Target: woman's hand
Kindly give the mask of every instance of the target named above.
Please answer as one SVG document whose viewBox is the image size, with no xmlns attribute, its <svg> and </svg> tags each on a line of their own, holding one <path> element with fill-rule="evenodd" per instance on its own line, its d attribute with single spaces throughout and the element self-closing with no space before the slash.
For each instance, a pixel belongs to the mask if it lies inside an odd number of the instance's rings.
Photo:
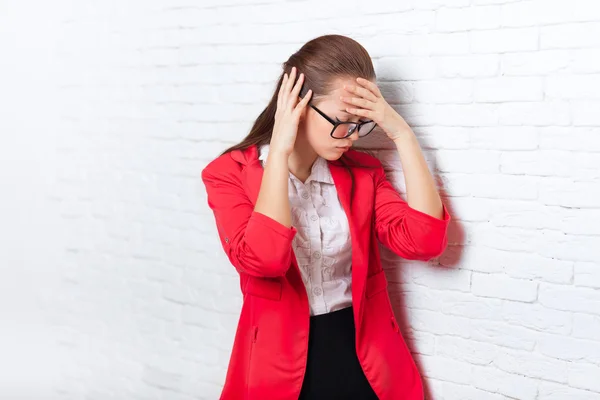
<svg viewBox="0 0 600 400">
<path fill-rule="evenodd" d="M 311 98 L 312 90 L 308 91 L 302 100 L 298 103 L 299 94 L 305 77 L 301 73 L 295 85 L 296 69 L 293 66 L 289 77 L 285 73 L 278 94 L 277 107 L 274 126 L 270 144 L 270 152 L 280 152 L 288 156 L 292 153 L 295 144 L 300 116 Z"/>
<path fill-rule="evenodd" d="M 340 99 L 347 104 L 346 111 L 352 114 L 372 120 L 383 129 L 390 139 L 395 140 L 399 138 L 404 134 L 412 131 L 406 122 L 387 102 L 383 97 L 377 85 L 373 82 L 359 77 L 356 80 L 359 86 L 351 85 L 344 85 L 344 89 L 350 94 L 347 96 L 341 96 Z"/>
</svg>

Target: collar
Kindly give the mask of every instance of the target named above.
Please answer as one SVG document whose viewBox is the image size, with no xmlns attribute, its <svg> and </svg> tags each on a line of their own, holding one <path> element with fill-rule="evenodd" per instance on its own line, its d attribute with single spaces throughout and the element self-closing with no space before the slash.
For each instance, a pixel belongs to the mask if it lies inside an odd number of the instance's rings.
<svg viewBox="0 0 600 400">
<path fill-rule="evenodd" d="M 311 168 L 311 172 L 309 177 L 305 182 L 305 184 L 312 180 L 324 183 L 334 184 L 328 164 L 327 160 L 320 156 L 317 157 Z M 262 162 L 263 168 L 266 164 L 267 158 L 269 152 L 270 146 L 269 144 L 264 144 L 259 146 L 259 154 L 258 159 Z"/>
</svg>

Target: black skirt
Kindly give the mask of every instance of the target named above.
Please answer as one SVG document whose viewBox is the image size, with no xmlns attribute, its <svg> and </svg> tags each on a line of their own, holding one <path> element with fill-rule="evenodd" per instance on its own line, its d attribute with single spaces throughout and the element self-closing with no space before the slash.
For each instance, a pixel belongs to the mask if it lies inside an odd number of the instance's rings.
<svg viewBox="0 0 600 400">
<path fill-rule="evenodd" d="M 299 400 L 374 400 L 378 399 L 365 376 L 356 354 L 355 343 L 355 329 L 352 306 L 333 312 L 310 317 L 310 324 L 307 368 Z"/>
</svg>

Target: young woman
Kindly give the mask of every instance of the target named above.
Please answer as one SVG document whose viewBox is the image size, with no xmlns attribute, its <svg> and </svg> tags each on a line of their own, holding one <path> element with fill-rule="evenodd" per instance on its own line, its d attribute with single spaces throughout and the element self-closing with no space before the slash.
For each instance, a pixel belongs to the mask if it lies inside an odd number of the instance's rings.
<svg viewBox="0 0 600 400">
<path fill-rule="evenodd" d="M 428 260 L 441 254 L 447 245 L 447 227 L 451 217 L 442 202 L 414 134 L 402 117 L 385 101 L 375 82 L 375 72 L 368 52 L 356 41 L 340 35 L 327 35 L 311 40 L 285 62 L 273 96 L 245 139 L 239 144 L 227 150 L 203 169 L 202 177 L 224 251 L 239 274 L 244 299 L 221 400 L 372 399 L 423 399 L 421 378 L 397 324 L 386 289 L 387 283 L 380 259 L 378 241 L 405 259 Z M 404 201 L 387 179 L 381 163 L 377 158 L 350 148 L 357 139 L 372 132 L 377 124 L 396 145 L 403 166 L 408 202 Z"/>
</svg>

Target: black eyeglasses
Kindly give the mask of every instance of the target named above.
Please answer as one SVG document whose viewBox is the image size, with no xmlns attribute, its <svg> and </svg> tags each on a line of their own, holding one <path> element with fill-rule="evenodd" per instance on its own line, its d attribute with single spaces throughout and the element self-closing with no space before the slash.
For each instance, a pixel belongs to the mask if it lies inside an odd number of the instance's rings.
<svg viewBox="0 0 600 400">
<path fill-rule="evenodd" d="M 337 118 L 334 120 L 328 116 L 311 103 L 312 101 L 312 97 L 309 105 L 329 122 L 333 125 L 333 127 L 330 136 L 335 139 L 343 139 L 349 137 L 357 131 L 359 138 L 367 136 L 377 125 L 374 121 L 370 120 L 355 122 L 345 121 L 341 121 Z M 304 97 L 304 86 L 300 93 L 300 97 Z M 347 130 L 344 125 L 348 125 Z"/>
</svg>

